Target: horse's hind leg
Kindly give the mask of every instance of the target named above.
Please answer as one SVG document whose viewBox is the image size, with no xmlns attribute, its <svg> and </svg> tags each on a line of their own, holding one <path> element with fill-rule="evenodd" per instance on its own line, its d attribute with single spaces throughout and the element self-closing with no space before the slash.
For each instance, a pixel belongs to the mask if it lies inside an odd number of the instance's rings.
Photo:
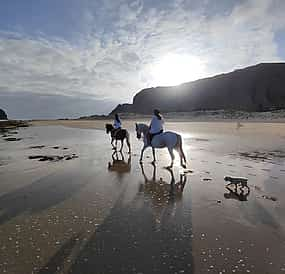
<svg viewBox="0 0 285 274">
<path fill-rule="evenodd" d="M 182 140 L 181 136 L 177 136 L 178 140 L 178 142 L 176 148 L 179 154 L 180 158 L 180 163 L 183 168 L 186 168 L 186 159 L 182 146 Z M 184 163 L 183 161 L 184 159 Z"/>
<path fill-rule="evenodd" d="M 120 152 L 122 152 L 123 146 L 123 140 L 121 140 L 121 145 Z"/>
<path fill-rule="evenodd" d="M 155 164 L 156 160 L 155 152 L 155 148 L 152 147 L 153 159 L 152 164 Z"/>
<path fill-rule="evenodd" d="M 186 159 L 184 153 L 182 149 L 179 149 L 178 152 L 179 152 L 180 160 L 180 165 L 184 168 L 186 168 Z"/>
<path fill-rule="evenodd" d="M 173 148 L 168 148 L 169 153 L 171 157 L 171 165 L 168 167 L 171 168 L 173 167 L 173 163 L 175 158 L 175 156 L 173 152 Z"/>
</svg>

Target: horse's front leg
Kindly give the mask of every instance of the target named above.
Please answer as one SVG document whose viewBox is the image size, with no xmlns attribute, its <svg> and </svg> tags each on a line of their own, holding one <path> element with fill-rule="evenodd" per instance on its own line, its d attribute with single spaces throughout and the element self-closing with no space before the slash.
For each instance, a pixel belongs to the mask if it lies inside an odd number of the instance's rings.
<svg viewBox="0 0 285 274">
<path fill-rule="evenodd" d="M 153 147 L 152 146 L 153 159 L 152 164 L 155 164 L 156 160 L 155 152 L 155 148 Z"/>
<path fill-rule="evenodd" d="M 113 143 L 114 142 L 114 138 L 112 136 L 111 142 L 112 148 L 115 149 L 116 148 Z"/>
<path fill-rule="evenodd" d="M 168 165 L 168 168 L 172 168 L 173 167 L 173 163 L 175 158 L 173 150 L 173 148 L 168 148 L 169 153 L 171 157 L 171 163 L 169 167 Z"/>
<path fill-rule="evenodd" d="M 141 163 L 142 163 L 143 155 L 144 152 L 147 147 L 148 146 L 144 146 L 141 151 L 140 162 Z"/>
<path fill-rule="evenodd" d="M 123 140 L 121 140 L 121 145 L 120 152 L 122 152 L 123 146 Z"/>
</svg>

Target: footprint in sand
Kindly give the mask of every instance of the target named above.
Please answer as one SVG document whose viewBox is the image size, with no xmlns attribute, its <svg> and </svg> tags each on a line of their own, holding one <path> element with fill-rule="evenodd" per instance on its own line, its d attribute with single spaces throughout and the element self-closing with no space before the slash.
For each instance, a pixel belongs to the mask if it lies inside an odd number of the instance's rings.
<svg viewBox="0 0 285 274">
<path fill-rule="evenodd" d="M 262 195 L 262 198 L 267 200 L 276 201 L 277 201 L 277 198 L 272 196 Z"/>
<path fill-rule="evenodd" d="M 212 178 L 202 178 L 202 181 L 207 182 L 212 181 Z"/>
<path fill-rule="evenodd" d="M 38 145 L 36 146 L 31 146 L 28 148 L 33 149 L 41 149 L 45 147 L 45 145 Z"/>
<path fill-rule="evenodd" d="M 184 173 L 185 174 L 191 173 L 195 172 L 189 169 L 185 169 L 187 170 L 184 170 L 183 174 Z"/>
<path fill-rule="evenodd" d="M 262 191 L 261 187 L 254 185 L 254 189 L 258 191 Z"/>
<path fill-rule="evenodd" d="M 248 173 L 249 176 L 256 176 L 256 174 Z"/>
<path fill-rule="evenodd" d="M 271 179 L 278 180 L 279 178 L 275 176 L 270 176 Z"/>
</svg>

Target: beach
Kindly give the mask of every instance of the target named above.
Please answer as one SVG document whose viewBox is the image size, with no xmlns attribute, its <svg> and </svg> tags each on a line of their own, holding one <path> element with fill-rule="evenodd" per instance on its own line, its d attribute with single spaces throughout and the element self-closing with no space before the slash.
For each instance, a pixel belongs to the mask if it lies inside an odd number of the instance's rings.
<svg viewBox="0 0 285 274">
<path fill-rule="evenodd" d="M 30 273 L 186 273 L 285 273 L 285 183 L 285 123 L 234 121 L 202 122 L 172 121 L 166 122 L 165 129 L 181 133 L 183 140 L 183 146 L 187 160 L 187 170 L 179 166 L 178 154 L 172 171 L 165 168 L 171 161 L 166 149 L 157 150 L 157 164 L 153 167 L 151 149 L 146 150 L 142 167 L 138 161 L 143 142 L 137 139 L 135 133 L 135 122 L 149 122 L 145 119 L 122 121 L 130 133 L 132 152 L 128 155 L 126 144 L 122 153 L 114 153 L 104 127 L 108 120 L 63 120 L 31 121 L 30 126 L 3 133 L 0 142 L 0 273 Z M 224 176 L 248 178 L 247 186 L 229 184 L 224 180 Z M 6 138 L 16 138 L 10 142 Z"/>
</svg>

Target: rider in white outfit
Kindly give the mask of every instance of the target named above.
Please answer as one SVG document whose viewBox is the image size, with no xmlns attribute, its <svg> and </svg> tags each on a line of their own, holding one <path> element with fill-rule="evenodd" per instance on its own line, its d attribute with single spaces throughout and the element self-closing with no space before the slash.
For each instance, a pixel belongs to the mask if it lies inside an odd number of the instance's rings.
<svg viewBox="0 0 285 274">
<path fill-rule="evenodd" d="M 156 135 L 161 134 L 163 131 L 163 127 L 164 121 L 162 116 L 161 115 L 159 110 L 155 109 L 154 111 L 154 115 L 151 121 L 150 125 L 150 129 L 149 131 L 150 135 L 150 139 L 149 141 L 151 142 L 153 137 Z"/>
</svg>

